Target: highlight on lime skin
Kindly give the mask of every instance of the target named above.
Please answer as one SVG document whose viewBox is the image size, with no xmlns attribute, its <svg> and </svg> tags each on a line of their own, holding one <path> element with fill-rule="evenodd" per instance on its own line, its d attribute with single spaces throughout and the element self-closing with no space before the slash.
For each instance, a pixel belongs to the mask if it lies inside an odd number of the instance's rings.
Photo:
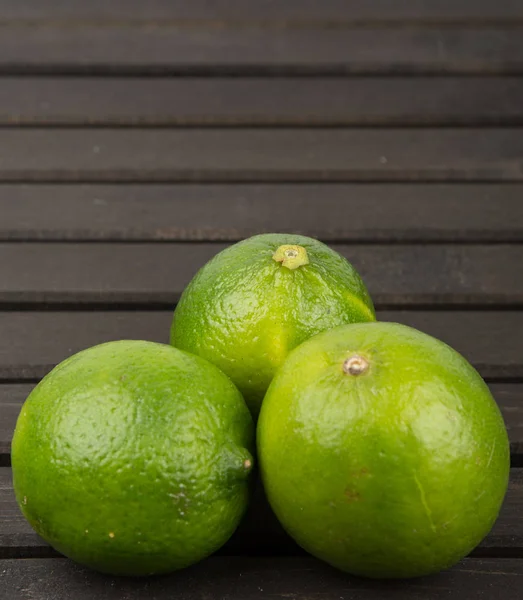
<svg viewBox="0 0 523 600">
<path fill-rule="evenodd" d="M 297 245 L 283 245 L 278 247 L 272 257 L 275 261 L 280 263 L 285 267 L 291 270 L 294 270 L 302 266 L 309 264 L 309 260 L 307 252 L 304 247 Z"/>
</svg>

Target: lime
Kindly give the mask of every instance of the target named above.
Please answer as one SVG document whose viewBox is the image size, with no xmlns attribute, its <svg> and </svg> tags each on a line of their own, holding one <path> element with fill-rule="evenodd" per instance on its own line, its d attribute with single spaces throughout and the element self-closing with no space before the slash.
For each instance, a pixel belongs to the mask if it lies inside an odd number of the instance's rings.
<svg viewBox="0 0 523 600">
<path fill-rule="evenodd" d="M 509 471 L 509 443 L 501 414 L 482 378 L 462 356 L 440 341 L 411 328 L 395 323 L 369 323 L 344 326 L 319 334 L 293 351 L 274 379 L 265 398 L 258 423 L 258 450 L 261 472 L 269 502 L 286 531 L 306 550 L 336 567 L 354 574 L 378 578 L 401 578 L 432 574 L 452 565 L 473 549 L 488 533 L 496 519 L 507 488 Z"/>
<path fill-rule="evenodd" d="M 173 571 L 196 562 L 219 548 L 235 530 L 248 502 L 248 473 L 252 470 L 253 430 L 252 418 L 239 392 L 223 373 L 202 359 L 165 345 L 139 341 L 122 341 L 103 344 L 76 354 L 62 363 L 43 379 L 24 403 L 13 438 L 12 459 L 15 494 L 23 513 L 37 533 L 63 554 L 95 569 L 112 574 L 143 575 Z"/>
<path fill-rule="evenodd" d="M 341 324 L 376 320 L 371 299 L 359 275 L 347 260 L 319 241 L 298 235 L 276 234 L 265 234 L 253 237 L 232 246 L 219 253 L 199 271 L 184 292 L 174 314 L 171 332 L 172 345 L 203 357 L 212 362 L 228 375 L 241 391 L 252 413 L 256 416 L 268 386 L 277 368 L 282 364 L 290 350 L 313 335 Z"/>
</svg>

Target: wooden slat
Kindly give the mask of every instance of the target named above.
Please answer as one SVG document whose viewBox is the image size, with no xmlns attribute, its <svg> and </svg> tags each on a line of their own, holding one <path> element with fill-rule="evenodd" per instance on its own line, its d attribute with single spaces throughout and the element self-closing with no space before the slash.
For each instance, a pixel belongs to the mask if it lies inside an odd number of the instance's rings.
<svg viewBox="0 0 523 600">
<path fill-rule="evenodd" d="M 34 386 L 33 384 L 5 385 L 0 385 L 0 455 L 9 454 L 13 432 L 22 405 Z"/>
<path fill-rule="evenodd" d="M 517 456 L 523 455 L 523 384 L 490 384 L 490 388 L 503 414 L 509 435 L 512 455 Z M 34 386 L 33 384 L 0 384 L 0 455 L 9 455 L 13 431 L 22 405 Z"/>
<path fill-rule="evenodd" d="M 119 339 L 142 339 L 168 343 L 170 324 L 172 317 L 171 311 L 151 312 L 130 312 L 55 312 L 0 313 L 0 379 L 29 379 L 40 378 L 48 372 L 52 366 L 79 350 L 102 342 Z"/>
<path fill-rule="evenodd" d="M 297 78 L 73 78 L 6 78 L 0 79 L 0 126 L 25 124 L 82 125 L 233 125 L 440 125 L 523 124 L 523 81 L 518 78 L 403 78 L 324 78 L 319 85 L 315 79 Z"/>
<path fill-rule="evenodd" d="M 0 312 L 0 380 L 20 380 L 40 378 L 56 364 L 75 352 L 98 343 L 119 339 L 143 339 L 164 342 L 168 342 L 172 311 L 144 312 L 140 311 L 118 312 L 62 312 Z M 444 340 L 467 357 L 487 379 L 523 378 L 523 337 L 517 334 L 523 329 L 523 312 L 505 310 L 484 312 L 474 311 L 379 311 L 378 316 L 381 320 L 403 322 Z"/>
<path fill-rule="evenodd" d="M 523 184 L 429 184 L 376 184 L 182 185 L 16 185 L 0 184 L 0 241 L 18 240 L 119 241 L 215 240 L 234 241 L 262 232 L 283 231 L 308 235 L 328 241 L 387 242 L 393 241 L 422 242 L 461 242 L 523 241 Z"/>
<path fill-rule="evenodd" d="M 511 23 L 523 19 L 523 8 L 519 0 L 499 0 L 495 2 L 488 0 L 431 0 L 427 1 L 411 0 L 374 0 L 370 2 L 363 0 L 288 0 L 281 2 L 266 0 L 247 2 L 243 0 L 192 0 L 188 2 L 181 0 L 152 0 L 145 5 L 139 0 L 113 0 L 109 3 L 102 0 L 92 0 L 87 3 L 80 0 L 43 3 L 36 0 L 3 0 L 0 11 L 0 18 L 4 20 L 40 20 L 44 21 L 90 19 L 143 21 L 160 20 L 191 20 L 196 19 L 238 21 L 252 20 L 301 22 L 311 20 L 318 21 L 333 20 L 338 23 L 386 22 L 393 23 L 404 22 L 429 23 L 438 22 L 472 24 L 482 24 L 490 21 Z"/>
<path fill-rule="evenodd" d="M 432 577 L 400 582 L 382 582 L 350 577 L 311 558 L 282 558 L 214 557 L 196 566 L 168 576 L 151 579 L 129 579 L 110 577 L 96 574 L 65 559 L 0 560 L 0 580 L 10 600 L 69 600 L 73 598 L 77 600 L 142 600 L 146 598 L 157 600 L 217 598 L 231 600 L 257 600 L 261 598 L 288 599 L 311 599 L 322 598 L 346 600 L 420 600 L 462 600 L 466 598 L 484 598 L 488 600 L 501 597 L 505 600 L 520 600 L 520 582 L 523 571 L 523 561 L 515 559 L 466 559 L 453 569 Z"/>
<path fill-rule="evenodd" d="M 512 455 L 523 455 L 523 385 L 507 384 L 490 384 L 490 388 L 493 395 L 501 409 L 509 435 Z"/>
<path fill-rule="evenodd" d="M 113 303 L 161 306 L 174 304 L 198 269 L 227 245 L 220 244 L 51 244 L 5 244 L 0 244 L 0 304 L 33 303 L 83 304 L 88 303 L 108 304 Z M 359 246 L 331 245 L 352 263 L 365 280 L 376 306 L 436 306 L 499 305 L 523 307 L 523 278 L 517 276 L 523 264 L 523 245 L 433 245 L 379 245 Z"/>
<path fill-rule="evenodd" d="M 519 335 L 513 333 L 523 330 L 523 312 L 491 312 L 485 313 L 472 311 L 435 313 L 427 311 L 378 311 L 379 320 L 404 323 L 443 340 L 464 355 L 480 372 L 487 379 L 519 378 L 523 377 L 523 360 L 523 341 L 520 349 Z"/>
<path fill-rule="evenodd" d="M 523 132 L 514 128 L 501 129 L 397 129 L 379 130 L 357 129 L 294 129 L 132 130 L 89 129 L 85 130 L 2 130 L 2 145 L 10 151 L 3 153 L 0 163 L 0 181 L 183 181 L 367 181 L 371 180 L 410 181 L 472 180 L 499 181 L 523 181 Z"/>
<path fill-rule="evenodd" d="M 219 553 L 226 555 L 258 555 L 262 554 L 291 555 L 304 553 L 285 532 L 272 512 L 263 494 L 258 480 L 258 488 L 251 502 L 248 513 L 236 533 Z M 11 482 L 11 469 L 3 466 L 0 470 L 0 557 L 21 557 L 52 556 L 56 553 L 35 533 L 20 512 L 16 503 Z M 523 521 L 520 514 L 523 509 L 523 469 L 512 469 L 508 491 L 498 519 L 492 530 L 474 553 L 483 556 L 495 556 L 501 553 L 505 555 L 523 557 Z"/>
<path fill-rule="evenodd" d="M 523 37 L 517 28 L 488 28 L 475 30 L 466 28 L 418 29 L 410 27 L 394 28 L 285 27 L 279 26 L 270 28 L 164 24 L 103 26 L 97 23 L 72 26 L 65 23 L 48 23 L 41 27 L 32 25 L 8 25 L 3 27 L 0 39 L 0 72 L 4 74 L 15 73 L 128 73 L 247 73 L 251 75 L 273 73 L 342 74 L 350 73 L 519 74 L 523 73 Z"/>
</svg>

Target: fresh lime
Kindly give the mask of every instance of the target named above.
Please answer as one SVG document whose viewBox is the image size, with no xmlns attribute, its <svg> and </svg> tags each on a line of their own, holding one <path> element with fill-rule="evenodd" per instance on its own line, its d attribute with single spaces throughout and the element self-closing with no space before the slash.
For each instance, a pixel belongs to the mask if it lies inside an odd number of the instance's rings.
<svg viewBox="0 0 523 600">
<path fill-rule="evenodd" d="M 198 272 L 185 291 L 175 311 L 171 332 L 171 344 L 203 357 L 215 364 L 229 376 L 242 392 L 253 414 L 257 414 L 267 388 L 277 368 L 283 363 L 289 351 L 313 335 L 341 324 L 376 320 L 371 299 L 359 275 L 347 260 L 319 241 L 298 235 L 266 234 L 250 238 L 228 248 L 217 255 Z"/>
<path fill-rule="evenodd" d="M 248 410 L 239 392 L 225 375 L 206 361 L 166 345 L 137 341 L 123 341 L 104 344 L 79 353 L 60 364 L 35 388 L 23 405 L 13 440 L 12 461 L 15 493 L 23 513 L 38 534 L 66 556 L 98 570 L 114 574 L 139 575 L 168 572 L 190 565 L 218 549 L 233 533 L 248 503 L 248 475 L 252 468 L 253 423 Z"/>
<path fill-rule="evenodd" d="M 272 382 L 264 401 L 258 424 L 258 453 L 265 490 L 275 513 L 290 535 L 307 551 L 333 565 L 354 574 L 378 578 L 401 578 L 431 574 L 454 564 L 474 548 L 492 528 L 506 492 L 509 472 L 509 443 L 501 414 L 482 378 L 464 358 L 442 342 L 406 326 L 390 323 L 372 323 L 342 326 L 316 336 L 293 351 Z"/>
</svg>

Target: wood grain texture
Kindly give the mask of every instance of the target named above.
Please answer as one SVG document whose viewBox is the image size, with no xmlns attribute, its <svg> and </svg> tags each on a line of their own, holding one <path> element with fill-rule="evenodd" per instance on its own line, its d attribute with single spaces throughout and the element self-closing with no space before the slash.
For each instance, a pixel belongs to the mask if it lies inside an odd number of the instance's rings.
<svg viewBox="0 0 523 600">
<path fill-rule="evenodd" d="M 29 380 L 41 378 L 56 364 L 77 351 L 107 341 L 121 339 L 142 339 L 168 343 L 172 311 L 145 312 L 141 311 L 105 311 L 95 312 L 80 311 L 76 312 L 0 312 L 0 380 Z M 471 361 L 486 379 L 500 379 L 523 378 L 523 338 L 518 334 L 523 328 L 523 311 L 500 311 L 444 311 L 440 312 L 422 311 L 379 311 L 378 316 L 381 320 L 405 323 L 443 340 L 455 348 Z"/>
<path fill-rule="evenodd" d="M 65 130 L 27 129 L 2 131 L 2 143 L 4 150 L 0 156 L 0 181 L 66 182 L 71 181 L 303 181 L 519 181 L 523 180 L 523 132 L 517 129 L 443 129 L 273 129 L 153 130 L 69 129 Z"/>
<path fill-rule="evenodd" d="M 304 553 L 286 533 L 281 526 L 267 503 L 260 482 L 257 480 L 257 487 L 246 515 L 240 526 L 228 543 L 219 552 L 223 555 L 298 555 Z M 16 503 L 11 481 L 11 469 L 3 466 L 0 470 L 0 557 L 24 558 L 40 556 L 50 557 L 57 554 L 32 529 L 21 513 Z M 498 519 L 491 532 L 480 545 L 474 554 L 484 556 L 495 556 L 502 553 L 506 556 L 523 557 L 523 522 L 520 517 L 523 506 L 523 469 L 512 469 L 508 491 Z"/>
<path fill-rule="evenodd" d="M 9 600 L 69 600 L 73 598 L 77 600 L 171 600 L 176 597 L 185 600 L 200 600 L 204 598 L 221 598 L 229 600 L 250 600 L 264 598 L 279 600 L 294 598 L 311 600 L 318 598 L 357 600 L 380 600 L 386 597 L 392 600 L 456 600 L 479 597 L 489 600 L 500 597 L 506 600 L 520 600 L 519 582 L 523 573 L 523 561 L 512 559 L 465 559 L 452 569 L 436 576 L 401 582 L 381 582 L 352 578 L 312 558 L 302 557 L 271 558 L 227 557 L 213 557 L 200 564 L 169 576 L 138 580 L 112 577 L 96 574 L 65 559 L 0 560 L 0 583 L 9 595 Z"/>
<path fill-rule="evenodd" d="M 227 246 L 222 244 L 37 244 L 0 244 L 0 304 L 15 306 L 19 303 L 74 304 L 136 304 L 160 307 L 174 305 L 191 279 L 204 264 Z M 377 307 L 470 306 L 497 306 L 523 307 L 523 279 L 517 275 L 523 264 L 523 245 L 381 245 L 342 245 L 332 244 L 332 248 L 347 258 L 355 267 L 363 278 Z"/>
<path fill-rule="evenodd" d="M 82 23 L 76 24 L 51 22 L 41 27 L 23 23 L 4 26 L 0 38 L 0 74 L 39 73 L 95 73 L 248 74 L 315 74 L 320 75 L 363 74 L 491 74 L 518 75 L 523 73 L 523 37 L 517 28 L 441 28 L 437 29 L 365 27 L 344 28 L 311 26 L 295 27 L 242 27 L 166 24 L 116 24 Z"/>
<path fill-rule="evenodd" d="M 509 435 L 512 456 L 523 456 L 523 384 L 490 384 L 491 391 L 503 414 Z M 6 455 L 10 453 L 11 441 L 17 418 L 23 403 L 34 387 L 34 384 L 0 384 L 0 455 Z"/>
<path fill-rule="evenodd" d="M 0 126 L 36 125 L 144 125 L 159 126 L 188 125 L 198 126 L 213 125 L 243 126 L 280 125 L 444 125 L 523 124 L 523 81 L 519 78 L 429 78 L 425 77 L 357 78 L 324 78 L 319 85 L 315 79 L 295 78 L 97 78 L 87 77 L 10 78 L 0 78 Z"/>
<path fill-rule="evenodd" d="M 519 184 L 387 184 L 301 184 L 117 185 L 16 185 L 0 184 L 0 241 L 20 240 L 71 241 L 236 241 L 258 233 L 284 231 L 317 237 L 327 242 L 510 242 L 523 242 L 523 185 Z"/>
<path fill-rule="evenodd" d="M 194 0 L 187 2 L 180 0 L 150 0 L 146 5 L 138 0 L 114 0 L 109 3 L 99 0 L 93 0 L 89 2 L 56 0 L 51 3 L 43 3 L 36 0 L 2 0 L 0 16 L 3 21 L 21 20 L 42 21 L 93 19 L 106 21 L 199 20 L 254 21 L 301 22 L 310 20 L 343 23 L 381 22 L 398 23 L 408 22 L 427 23 L 441 22 L 474 25 L 492 21 L 510 24 L 523 19 L 523 8 L 519 0 L 475 0 L 396 0 L 392 3 L 388 0 L 374 0 L 370 2 L 363 0 L 287 0 L 281 3 L 270 0 L 260 0 L 256 2 L 246 2 L 242 0 Z"/>
</svg>

